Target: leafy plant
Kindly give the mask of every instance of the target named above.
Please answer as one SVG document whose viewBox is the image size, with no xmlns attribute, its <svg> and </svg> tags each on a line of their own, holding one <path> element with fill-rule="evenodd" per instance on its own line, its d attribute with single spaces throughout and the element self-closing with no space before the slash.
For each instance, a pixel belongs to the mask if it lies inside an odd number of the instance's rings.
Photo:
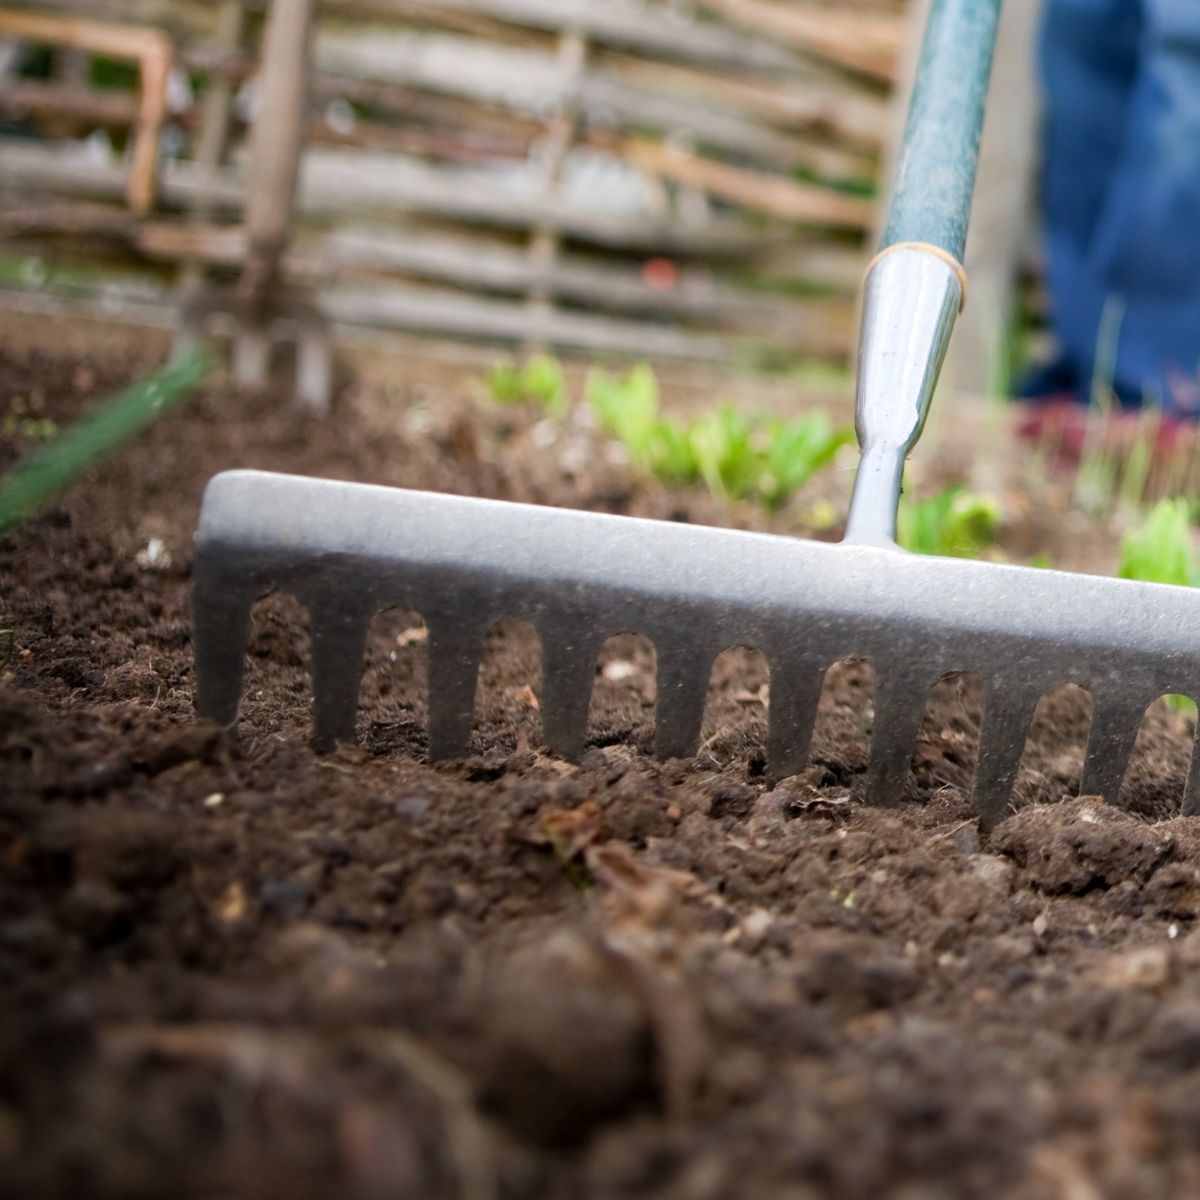
<svg viewBox="0 0 1200 1200">
<path fill-rule="evenodd" d="M 849 427 L 837 428 L 825 413 L 816 411 L 792 419 L 775 421 L 768 429 L 765 479 L 761 483 L 764 500 L 771 507 L 781 506 L 790 495 L 832 462 L 839 450 L 853 441 L 853 432 Z"/>
<path fill-rule="evenodd" d="M 1159 500 L 1147 515 L 1141 525 L 1127 533 L 1121 542 L 1118 572 L 1121 578 L 1183 586 L 1196 586 L 1200 583 L 1190 531 L 1190 504 L 1186 499 L 1175 497 Z M 1196 705 L 1188 696 L 1170 695 L 1166 700 L 1172 708 L 1195 717 Z"/>
<path fill-rule="evenodd" d="M 1140 526 L 1128 532 L 1122 540 L 1118 572 L 1121 578 L 1188 586 L 1200 584 L 1190 532 L 1190 510 L 1188 502 L 1182 498 L 1165 498 L 1156 503 Z"/>
<path fill-rule="evenodd" d="M 715 498 L 755 499 L 771 508 L 784 504 L 790 495 L 827 464 L 852 437 L 850 429 L 837 429 L 824 413 L 816 412 L 789 419 L 744 414 L 730 404 L 688 423 L 661 416 L 658 382 L 651 367 L 643 363 L 621 377 L 601 370 L 591 371 L 585 384 L 585 398 L 602 426 L 624 444 L 636 466 L 669 483 L 688 483 L 702 478 Z"/>
<path fill-rule="evenodd" d="M 539 354 L 529 357 L 523 364 L 497 363 L 489 373 L 488 384 L 493 397 L 498 403 L 515 404 L 530 401 L 538 404 L 554 417 L 565 414 L 568 402 L 565 374 L 558 360 L 549 355 Z"/>
<path fill-rule="evenodd" d="M 969 492 L 959 485 L 952 485 L 935 496 L 913 501 L 903 499 L 898 514 L 898 542 L 905 548 L 920 554 L 969 558 L 975 558 L 994 543 L 1002 515 L 998 502 L 993 497 Z"/>
<path fill-rule="evenodd" d="M 758 476 L 758 458 L 750 427 L 745 417 L 729 404 L 715 412 L 698 419 L 691 425 L 688 435 L 697 469 L 712 494 L 719 499 L 745 497 L 753 492 Z"/>
<path fill-rule="evenodd" d="M 585 381 L 585 401 L 595 414 L 602 427 L 622 442 L 635 463 L 646 469 L 654 469 L 655 445 L 660 438 L 659 427 L 669 424 L 659 418 L 660 393 L 656 376 L 649 364 L 639 364 L 622 377 L 599 369 L 590 370 Z M 679 438 L 668 439 L 670 449 L 678 458 L 677 466 L 685 466 L 690 460 L 690 452 Z"/>
</svg>

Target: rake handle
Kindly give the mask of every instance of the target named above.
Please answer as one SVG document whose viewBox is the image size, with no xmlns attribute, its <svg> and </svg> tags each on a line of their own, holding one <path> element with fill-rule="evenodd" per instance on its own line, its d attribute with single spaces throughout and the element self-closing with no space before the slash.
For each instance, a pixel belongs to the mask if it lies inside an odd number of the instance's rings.
<svg viewBox="0 0 1200 1200">
<path fill-rule="evenodd" d="M 960 262 L 964 253 L 1001 0 L 933 0 L 901 145 L 881 250 L 900 243 L 922 243 L 935 246 Z"/>
<path fill-rule="evenodd" d="M 845 533 L 848 542 L 894 548 L 905 460 L 921 434 L 958 312 L 965 302 L 967 281 L 962 263 L 1001 0 L 933 0 L 896 171 L 882 248 L 868 269 L 864 285 L 857 377 L 856 428 L 862 452 Z"/>
</svg>

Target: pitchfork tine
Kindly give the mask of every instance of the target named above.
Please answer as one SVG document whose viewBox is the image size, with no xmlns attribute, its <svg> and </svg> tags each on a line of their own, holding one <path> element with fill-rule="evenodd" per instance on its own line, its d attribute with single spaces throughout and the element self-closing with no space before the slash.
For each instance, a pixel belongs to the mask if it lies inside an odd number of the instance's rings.
<svg viewBox="0 0 1200 1200">
<path fill-rule="evenodd" d="M 973 792 L 974 805 L 985 828 L 990 828 L 1002 819 L 1009 807 L 1028 733 L 1041 694 L 1035 690 L 1025 691 L 993 685 L 988 688 L 985 700 L 979 753 Z"/>
<path fill-rule="evenodd" d="M 1094 696 L 1093 713 L 1079 795 L 1099 795 L 1111 804 L 1116 802 L 1144 715 L 1147 704 L 1121 697 L 1107 698 L 1098 691 Z"/>
<path fill-rule="evenodd" d="M 269 330 L 261 325 L 250 325 L 242 328 L 234 338 L 234 355 L 233 370 L 235 381 L 239 387 L 260 390 L 265 388 L 270 374 L 271 344 Z"/>
<path fill-rule="evenodd" d="M 329 329 L 322 323 L 307 320 L 301 328 L 297 350 L 297 362 L 296 373 L 298 393 L 314 412 L 323 413 L 328 412 L 333 386 L 333 358 Z"/>
<path fill-rule="evenodd" d="M 430 623 L 428 627 L 429 727 L 429 754 L 432 761 L 458 757 L 465 754 L 469 746 L 481 654 L 481 631 L 473 627 L 452 623 Z"/>
<path fill-rule="evenodd" d="M 681 644 L 674 646 L 659 646 L 658 653 L 655 753 L 660 758 L 684 758 L 694 753 L 699 742 L 711 670 L 711 657 L 693 646 Z"/>
</svg>

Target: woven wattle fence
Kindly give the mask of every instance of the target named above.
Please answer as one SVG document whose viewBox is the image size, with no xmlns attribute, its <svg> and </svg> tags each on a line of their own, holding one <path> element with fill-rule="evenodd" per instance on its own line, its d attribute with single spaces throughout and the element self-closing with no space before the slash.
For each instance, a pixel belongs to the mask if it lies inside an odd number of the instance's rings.
<svg viewBox="0 0 1200 1200">
<path fill-rule="evenodd" d="M 403 330 L 591 352 L 733 361 L 847 358 L 852 342 L 853 293 L 860 273 L 905 27 L 902 0 L 690 0 L 324 0 L 314 47 L 313 111 L 286 273 L 314 293 L 338 325 Z M 4 303 L 32 293 L 161 322 L 180 288 L 204 275 L 235 276 L 243 255 L 244 165 L 264 6 L 233 0 L 51 0 L 0 7 L 0 255 Z"/>
</svg>

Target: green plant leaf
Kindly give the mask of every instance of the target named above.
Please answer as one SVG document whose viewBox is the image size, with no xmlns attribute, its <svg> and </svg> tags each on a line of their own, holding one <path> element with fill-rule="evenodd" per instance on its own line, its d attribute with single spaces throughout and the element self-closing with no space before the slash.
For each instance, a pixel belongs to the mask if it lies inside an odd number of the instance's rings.
<svg viewBox="0 0 1200 1200">
<path fill-rule="evenodd" d="M 695 482 L 700 473 L 688 430 L 661 418 L 654 426 L 651 453 L 652 469 L 655 475 L 666 482 L 685 484 Z"/>
<path fill-rule="evenodd" d="M 635 465 L 669 484 L 687 484 L 702 478 L 713 495 L 720 499 L 756 498 L 769 506 L 777 506 L 830 461 L 853 436 L 849 429 L 837 429 L 823 413 L 811 413 L 789 421 L 749 416 L 728 404 L 687 424 L 661 415 L 658 381 L 649 365 L 641 364 L 622 376 L 594 368 L 585 379 L 585 400 L 601 426 L 623 443 Z"/>
<path fill-rule="evenodd" d="M 522 400 L 522 388 L 520 371 L 514 364 L 501 362 L 494 365 L 489 372 L 487 382 L 493 399 L 500 404 L 516 404 Z"/>
<path fill-rule="evenodd" d="M 766 470 L 761 486 L 764 502 L 771 507 L 779 507 L 798 489 L 833 460 L 839 449 L 853 440 L 853 432 L 847 428 L 837 429 L 823 412 L 813 412 L 791 420 L 773 422 L 769 429 L 766 451 Z"/>
<path fill-rule="evenodd" d="M 31 515 L 44 502 L 150 425 L 200 386 L 209 368 L 210 356 L 204 349 L 196 349 L 147 375 L 116 396 L 101 403 L 51 440 L 44 442 L 0 478 L 0 537 Z"/>
<path fill-rule="evenodd" d="M 562 416 L 567 409 L 567 388 L 564 370 L 558 360 L 549 355 L 539 354 L 528 358 L 521 371 L 521 384 L 524 395 L 540 404 L 551 416 Z"/>
<path fill-rule="evenodd" d="M 714 496 L 720 499 L 745 497 L 751 494 L 758 480 L 760 460 L 752 441 L 750 426 L 745 417 L 731 405 L 725 405 L 715 413 L 699 418 L 690 427 L 689 438 L 699 472 Z"/>
<path fill-rule="evenodd" d="M 992 497 L 968 492 L 959 485 L 953 485 L 935 496 L 912 501 L 904 497 L 898 513 L 897 528 L 899 545 L 916 553 L 952 557 L 974 558 L 993 544 L 1003 515 L 998 502 Z"/>
<path fill-rule="evenodd" d="M 589 372 L 585 382 L 585 400 L 603 427 L 624 443 L 635 463 L 646 470 L 654 470 L 654 446 L 659 439 L 658 426 L 659 390 L 656 376 L 648 364 L 640 364 L 622 377 L 597 368 Z"/>
<path fill-rule="evenodd" d="M 1153 507 L 1141 525 L 1126 534 L 1121 543 L 1118 573 L 1121 578 L 1186 586 L 1193 586 L 1197 581 L 1197 571 L 1191 539 L 1188 502 L 1181 498 L 1164 498 Z"/>
<path fill-rule="evenodd" d="M 558 360 L 549 355 L 541 354 L 531 357 L 519 366 L 510 362 L 501 362 L 494 365 L 488 374 L 487 381 L 492 397 L 496 402 L 507 405 L 528 402 L 538 403 L 551 416 L 560 417 L 566 413 L 568 398 L 565 374 Z"/>
</svg>

